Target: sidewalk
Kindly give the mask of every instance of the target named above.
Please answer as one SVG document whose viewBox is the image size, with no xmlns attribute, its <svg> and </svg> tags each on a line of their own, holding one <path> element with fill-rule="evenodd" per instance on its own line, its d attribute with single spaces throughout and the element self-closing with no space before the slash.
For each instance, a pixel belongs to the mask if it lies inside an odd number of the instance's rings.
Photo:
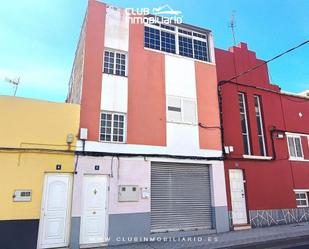
<svg viewBox="0 0 309 249">
<path fill-rule="evenodd" d="M 225 233 L 217 234 L 206 235 L 191 237 L 191 242 L 186 236 L 186 241 L 182 242 L 178 241 L 160 242 L 156 242 L 138 243 L 126 245 L 116 246 L 110 246 L 106 248 L 113 249 L 167 249 L 189 248 L 191 247 L 203 249 L 211 249 L 231 247 L 233 246 L 242 245 L 252 244 L 276 240 L 293 238 L 294 237 L 309 236 L 309 222 L 304 222 L 304 223 L 285 225 L 277 226 L 266 228 L 261 228 L 239 231 L 233 231 Z M 165 237 L 170 237 L 167 233 Z"/>
</svg>

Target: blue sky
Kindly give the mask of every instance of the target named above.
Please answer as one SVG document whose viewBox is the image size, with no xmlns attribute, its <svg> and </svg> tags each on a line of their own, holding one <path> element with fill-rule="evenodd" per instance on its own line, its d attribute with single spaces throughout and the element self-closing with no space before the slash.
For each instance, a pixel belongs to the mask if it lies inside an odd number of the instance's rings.
<svg viewBox="0 0 309 249">
<path fill-rule="evenodd" d="M 87 4 L 86 0 L 29 0 L 25 1 L 15 0 L 1 2 L 0 15 L 0 95 L 13 93 L 12 86 L 4 81 L 5 77 L 13 78 L 21 76 L 21 83 L 16 96 L 44 99 L 54 101 L 64 101 L 67 93 L 67 87 L 77 42 Z M 183 11 L 184 22 L 214 30 L 215 46 L 226 49 L 233 44 L 231 32 L 228 26 L 232 11 L 236 11 L 236 42 L 247 42 L 250 49 L 256 51 L 258 57 L 262 59 L 268 59 L 281 52 L 309 38 L 309 1 L 305 0 L 211 0 L 124 0 L 110 0 L 105 2 L 118 6 L 136 8 L 151 8 L 160 6 L 168 3 L 173 9 Z M 272 82 L 281 85 L 283 90 L 294 92 L 299 92 L 309 88 L 309 43 L 303 47 L 271 63 L 269 67 Z"/>
</svg>

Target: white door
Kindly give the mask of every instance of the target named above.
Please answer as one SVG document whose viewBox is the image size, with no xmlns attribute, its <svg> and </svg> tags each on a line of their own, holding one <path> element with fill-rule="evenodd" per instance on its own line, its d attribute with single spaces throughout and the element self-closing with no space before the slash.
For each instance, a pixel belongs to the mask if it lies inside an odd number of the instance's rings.
<svg viewBox="0 0 309 249">
<path fill-rule="evenodd" d="M 108 191 L 107 182 L 107 176 L 99 175 L 85 175 L 83 183 L 82 210 L 81 224 L 80 243 L 83 244 L 101 243 L 105 242 L 106 238 L 107 230 L 107 189 Z"/>
<path fill-rule="evenodd" d="M 234 225 L 247 224 L 247 217 L 246 202 L 244 185 L 243 170 L 239 169 L 230 169 L 229 171 L 230 187 L 231 195 L 232 213 L 233 223 Z"/>
<path fill-rule="evenodd" d="M 70 216 L 71 199 L 72 183 L 72 176 L 69 174 L 54 174 L 46 174 L 44 183 L 44 187 L 42 203 L 40 224 L 39 233 L 39 239 L 38 248 L 48 248 L 61 247 L 68 246 L 68 240 Z"/>
</svg>

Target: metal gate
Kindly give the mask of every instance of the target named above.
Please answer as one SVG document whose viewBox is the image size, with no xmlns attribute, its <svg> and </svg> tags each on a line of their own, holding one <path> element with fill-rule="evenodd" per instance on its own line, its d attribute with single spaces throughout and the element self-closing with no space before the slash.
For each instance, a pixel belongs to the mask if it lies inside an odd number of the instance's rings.
<svg viewBox="0 0 309 249">
<path fill-rule="evenodd" d="M 211 192 L 210 185 L 209 166 L 205 165 L 197 164 L 169 163 L 156 162 L 152 162 L 151 167 L 151 232 L 174 231 L 184 230 L 205 229 L 212 229 L 212 224 Z"/>
</svg>

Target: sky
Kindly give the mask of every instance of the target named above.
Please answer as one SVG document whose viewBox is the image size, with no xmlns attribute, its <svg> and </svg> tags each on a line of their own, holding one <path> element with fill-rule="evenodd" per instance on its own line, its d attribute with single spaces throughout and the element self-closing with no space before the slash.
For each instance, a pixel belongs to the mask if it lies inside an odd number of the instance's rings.
<svg viewBox="0 0 309 249">
<path fill-rule="evenodd" d="M 14 91 L 13 86 L 3 79 L 8 78 L 14 79 L 20 77 L 20 84 L 17 92 L 17 96 L 64 102 L 66 97 L 72 65 L 82 23 L 87 5 L 87 0 L 0 0 L 0 95 L 12 95 Z M 236 42 L 246 42 L 250 50 L 255 51 L 258 58 L 266 60 L 304 41 L 309 39 L 309 0 L 156 0 L 105 0 L 109 4 L 121 7 L 134 8 L 150 8 L 157 7 L 167 4 L 174 9 L 182 11 L 183 22 L 213 30 L 216 47 L 226 49 L 233 45 L 233 41 L 229 23 L 233 11 L 235 11 L 236 29 Z M 283 90 L 297 93 L 309 88 L 309 43 L 299 49 L 269 64 L 271 82 L 280 85 Z"/>
</svg>

